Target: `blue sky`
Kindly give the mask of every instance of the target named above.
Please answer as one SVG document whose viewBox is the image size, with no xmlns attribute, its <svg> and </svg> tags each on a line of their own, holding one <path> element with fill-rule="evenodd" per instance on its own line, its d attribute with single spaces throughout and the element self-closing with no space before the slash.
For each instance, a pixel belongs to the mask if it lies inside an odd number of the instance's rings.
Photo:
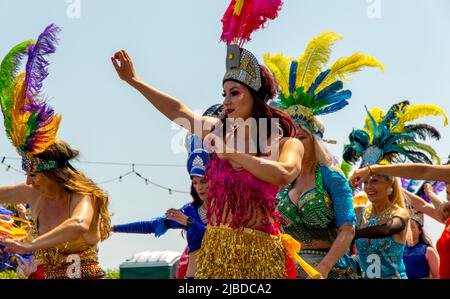
<svg viewBox="0 0 450 299">
<path fill-rule="evenodd" d="M 225 67 L 225 45 L 219 42 L 221 27 L 220 19 L 229 3 L 228 0 L 165 1 L 143 0 L 122 1 L 90 0 L 71 1 L 59 0 L 26 1 L 22 0 L 0 0 L 0 57 L 4 56 L 13 45 L 30 38 L 35 38 L 49 23 L 55 23 L 63 28 L 57 53 L 51 57 L 50 75 L 45 83 L 45 92 L 56 111 L 64 116 L 58 136 L 82 151 L 81 160 L 132 163 L 160 163 L 181 165 L 181 167 L 137 167 L 138 172 L 161 185 L 188 191 L 190 182 L 184 166 L 187 155 L 173 153 L 171 149 L 172 138 L 178 131 L 139 94 L 118 79 L 110 62 L 110 56 L 117 50 L 126 49 L 134 60 L 138 74 L 149 83 L 179 98 L 194 110 L 203 109 L 222 100 L 221 80 Z M 357 74 L 348 86 L 354 94 L 350 106 L 338 113 L 322 118 L 326 125 L 326 138 L 340 141 L 330 149 L 337 155 L 341 154 L 343 145 L 352 129 L 361 127 L 364 119 L 364 105 L 388 109 L 393 103 L 407 99 L 414 103 L 436 103 L 450 114 L 450 79 L 447 72 L 450 67 L 450 2 L 446 0 L 379 0 L 286 0 L 278 20 L 269 23 L 266 29 L 253 35 L 253 41 L 246 46 L 261 60 L 263 54 L 281 52 L 294 57 L 301 55 L 309 40 L 324 31 L 331 30 L 346 37 L 335 46 L 331 61 L 358 51 L 375 56 L 386 66 L 385 74 L 373 68 Z M 187 196 L 175 194 L 170 196 L 167 191 L 147 185 L 136 177 L 129 177 L 120 182 L 114 182 L 103 186 L 110 196 L 113 224 L 147 219 L 161 215 L 169 208 L 180 207 L 191 199 Z M 101 245 L 100 261 L 105 268 L 114 268 L 137 252 L 161 250 L 183 251 L 185 243 L 178 230 L 158 239 L 152 236 L 132 235 L 115 235 Z M 97 182 L 120 176 L 130 169 L 126 166 L 81 165 L 74 163 Z M 442 157 L 448 157 L 449 128 L 443 128 L 441 119 L 429 119 L 430 123 L 436 125 L 444 136 L 440 143 L 432 143 Z M 14 184 L 22 181 L 24 176 L 0 169 L 1 184 Z M 0 156 L 18 157 L 1 129 Z M 80 3 L 80 18 L 71 18 L 68 13 L 71 3 Z M 443 229 L 430 221 L 427 227 L 435 239 Z M 381 7 L 379 13 L 369 14 L 371 7 Z M 19 161 L 6 161 L 16 167 L 20 167 Z"/>
</svg>

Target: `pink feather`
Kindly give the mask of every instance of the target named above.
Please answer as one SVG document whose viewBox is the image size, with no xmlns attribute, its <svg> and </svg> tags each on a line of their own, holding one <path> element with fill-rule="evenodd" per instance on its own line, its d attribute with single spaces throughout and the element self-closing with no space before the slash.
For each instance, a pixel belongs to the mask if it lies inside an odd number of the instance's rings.
<svg viewBox="0 0 450 299">
<path fill-rule="evenodd" d="M 242 47 L 243 44 L 250 41 L 252 33 L 264 27 L 264 26 L 268 19 L 273 20 L 277 17 L 283 3 L 282 0 L 245 0 L 240 15 L 236 15 L 234 10 L 237 0 L 233 0 L 222 18 L 223 30 L 221 40 L 229 44 L 236 42 Z"/>
</svg>

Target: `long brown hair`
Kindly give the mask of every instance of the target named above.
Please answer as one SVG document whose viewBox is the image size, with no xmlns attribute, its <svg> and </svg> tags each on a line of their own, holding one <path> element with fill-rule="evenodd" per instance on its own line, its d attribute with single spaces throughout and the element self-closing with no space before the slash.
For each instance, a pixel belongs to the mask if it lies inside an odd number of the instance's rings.
<svg viewBox="0 0 450 299">
<path fill-rule="evenodd" d="M 98 208 L 100 232 L 102 242 L 110 236 L 111 226 L 110 214 L 108 209 L 109 203 L 108 195 L 90 179 L 82 173 L 74 169 L 68 162 L 79 155 L 79 151 L 73 149 L 64 141 L 59 140 L 37 156 L 38 158 L 55 161 L 64 166 L 56 169 L 45 171 L 43 173 L 46 177 L 53 181 L 63 188 L 68 194 L 76 194 L 87 195 L 91 197 Z"/>
</svg>

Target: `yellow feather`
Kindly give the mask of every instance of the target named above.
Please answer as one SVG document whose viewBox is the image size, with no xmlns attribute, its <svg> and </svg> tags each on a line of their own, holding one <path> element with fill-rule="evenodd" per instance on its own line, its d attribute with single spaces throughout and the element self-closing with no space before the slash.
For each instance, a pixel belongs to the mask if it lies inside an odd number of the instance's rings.
<svg viewBox="0 0 450 299">
<path fill-rule="evenodd" d="M 384 73 L 384 68 L 383 64 L 379 62 L 376 58 L 362 53 L 356 53 L 348 57 L 343 57 L 339 59 L 332 65 L 330 69 L 330 73 L 326 79 L 321 83 L 317 89 L 317 92 L 319 92 L 337 80 L 350 80 L 350 75 L 360 71 L 365 67 L 375 67 L 380 68 Z"/>
<path fill-rule="evenodd" d="M 277 54 L 273 55 L 269 54 L 265 54 L 263 57 L 265 65 L 269 68 L 274 75 L 277 82 L 283 94 L 286 98 L 290 96 L 289 87 L 290 67 L 291 63 L 291 59 L 287 57 L 282 54 Z"/>
<path fill-rule="evenodd" d="M 379 124 L 385 116 L 386 114 L 383 110 L 377 107 L 374 108 L 368 111 L 372 116 L 377 124 Z M 369 117 L 370 116 L 367 116 L 365 122 L 363 130 L 367 133 L 369 134 L 371 142 L 373 139 L 373 133 L 372 135 L 373 129 L 372 122 Z"/>
<path fill-rule="evenodd" d="M 308 90 L 317 77 L 328 62 L 331 54 L 332 47 L 336 41 L 342 39 L 343 37 L 333 32 L 325 32 L 310 41 L 303 55 L 298 60 L 299 65 L 298 67 L 296 84 L 297 88 L 302 86 L 306 88 L 303 90 Z"/>
<path fill-rule="evenodd" d="M 430 104 L 419 104 L 417 105 L 411 105 L 406 108 L 404 112 L 398 112 L 397 115 L 400 119 L 394 128 L 392 132 L 399 132 L 403 130 L 407 122 L 413 121 L 423 117 L 432 116 L 438 116 L 440 115 L 444 117 L 444 126 L 448 126 L 448 118 L 444 111 L 440 107 L 436 105 Z"/>
<path fill-rule="evenodd" d="M 240 16 L 240 14 L 241 14 L 244 3 L 245 0 L 236 0 L 235 6 L 234 9 L 234 13 L 236 16 Z"/>
<path fill-rule="evenodd" d="M 36 144 L 36 146 L 35 150 L 29 153 L 30 155 L 34 156 L 39 154 L 43 152 L 50 146 L 55 143 L 56 139 L 56 137 L 60 124 L 61 120 L 61 116 L 60 115 L 56 115 L 52 117 L 51 121 L 48 125 L 43 128 L 40 129 L 41 133 L 43 132 L 45 133 L 39 136 L 40 140 L 43 140 L 38 144 Z"/>
<path fill-rule="evenodd" d="M 25 73 L 23 72 L 17 77 L 15 82 L 14 101 L 13 108 L 11 112 L 11 116 L 12 130 L 10 133 L 13 144 L 18 148 L 23 142 L 25 137 L 26 129 L 26 125 L 28 121 L 31 114 L 30 112 L 23 112 L 22 110 L 26 101 L 25 96 L 26 87 L 25 80 Z"/>
</svg>

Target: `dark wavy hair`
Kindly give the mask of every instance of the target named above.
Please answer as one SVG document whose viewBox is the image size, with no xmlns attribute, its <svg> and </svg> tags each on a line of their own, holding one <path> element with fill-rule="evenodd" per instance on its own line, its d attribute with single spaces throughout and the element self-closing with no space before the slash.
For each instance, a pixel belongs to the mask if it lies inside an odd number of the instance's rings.
<svg viewBox="0 0 450 299">
<path fill-rule="evenodd" d="M 190 194 L 193 200 L 191 203 L 195 208 L 196 208 L 200 207 L 203 203 L 203 202 L 200 197 L 196 191 L 194 186 L 192 182 L 191 184 L 191 187 Z"/>
</svg>

